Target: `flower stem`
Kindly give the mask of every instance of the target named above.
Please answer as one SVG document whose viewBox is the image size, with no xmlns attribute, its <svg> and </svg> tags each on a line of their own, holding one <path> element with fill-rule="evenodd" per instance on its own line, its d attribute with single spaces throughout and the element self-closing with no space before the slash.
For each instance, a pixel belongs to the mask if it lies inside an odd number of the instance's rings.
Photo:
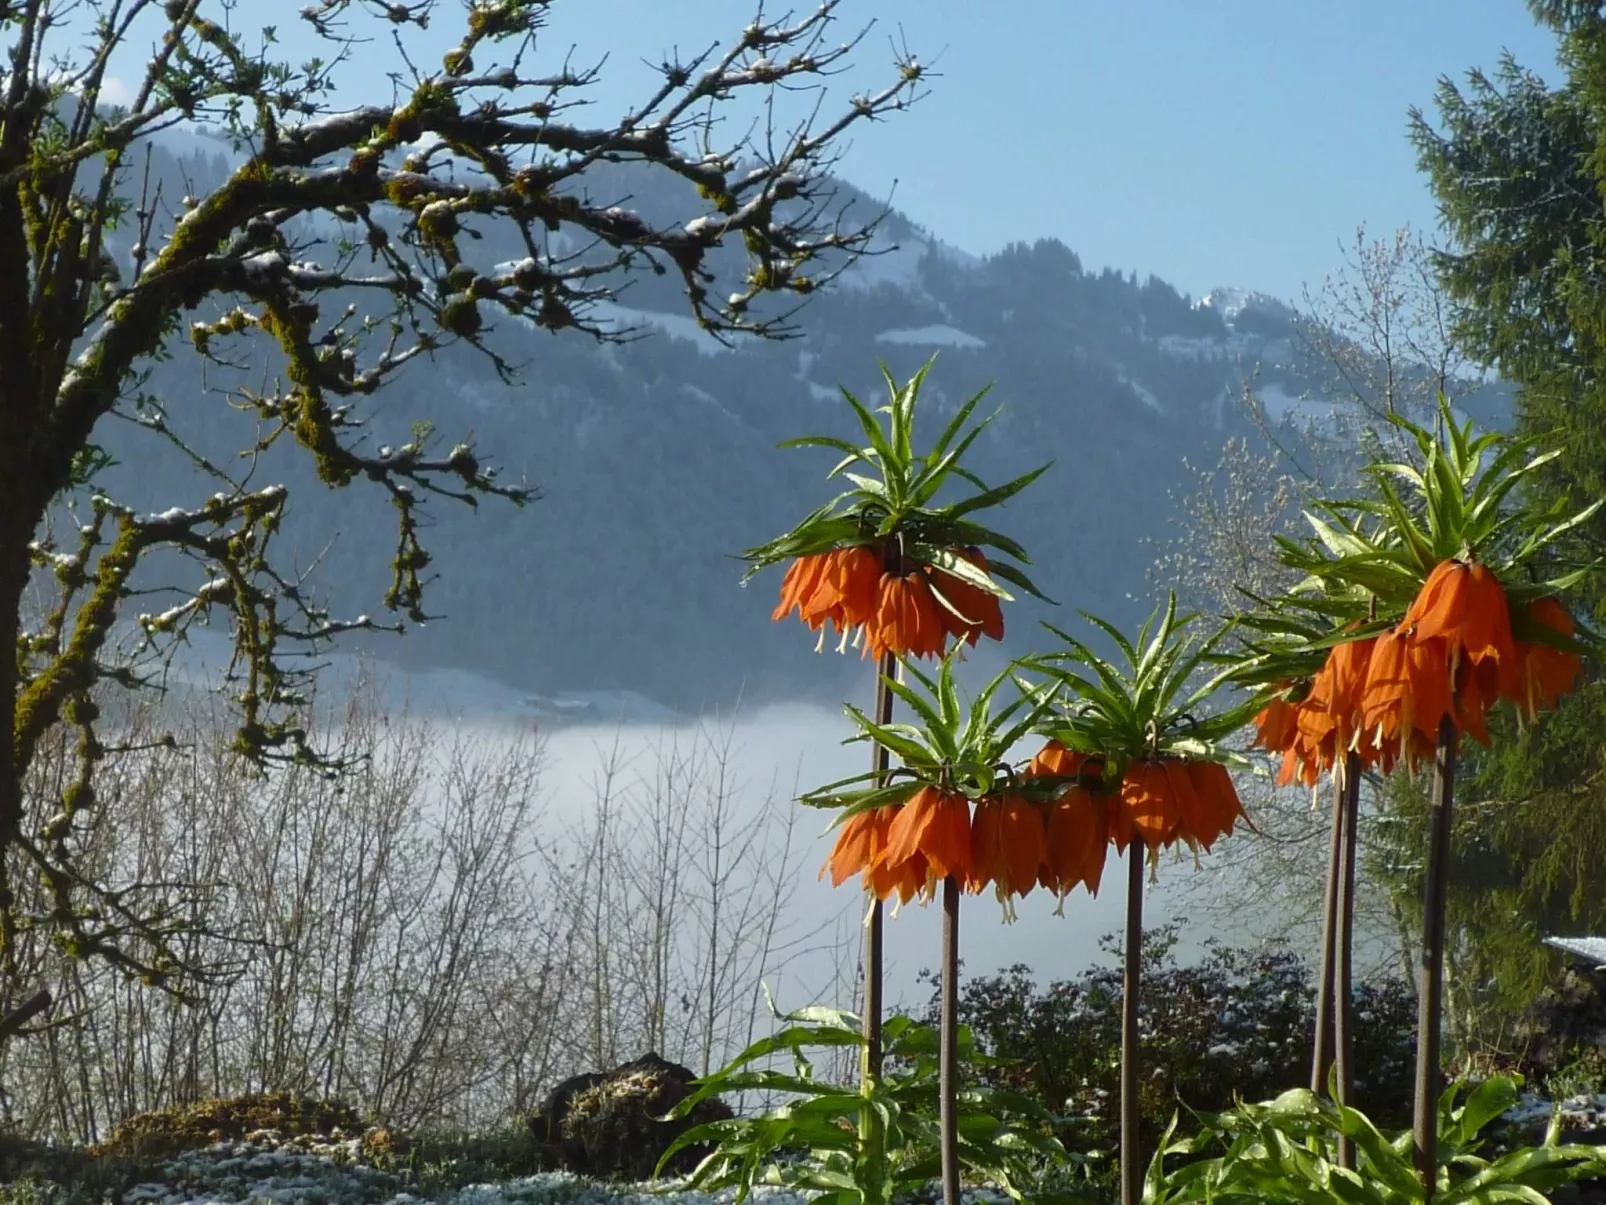
<svg viewBox="0 0 1606 1205">
<path fill-rule="evenodd" d="M 871 906 L 864 947 L 864 1002 L 862 1024 L 864 1047 L 861 1078 L 866 1082 L 878 1078 L 882 1069 L 883 952 L 883 904 L 877 899 Z M 891 722 L 894 697 L 887 684 L 898 668 L 892 652 L 884 652 L 878 660 L 875 711 L 875 723 L 883 726 Z M 872 769 L 875 774 L 874 785 L 878 788 L 887 785 L 890 768 L 889 749 L 875 741 L 872 751 Z"/>
<path fill-rule="evenodd" d="M 1341 805 L 1343 813 L 1341 861 L 1337 914 L 1337 931 L 1334 952 L 1334 1049 L 1338 1104 L 1348 1107 L 1354 1107 L 1354 1081 L 1352 1015 L 1353 1007 L 1353 953 L 1358 816 L 1361 769 L 1359 754 L 1351 751 L 1346 754 L 1343 773 Z M 1351 1140 L 1341 1135 L 1338 1142 L 1339 1167 L 1354 1168 L 1354 1154 Z"/>
<path fill-rule="evenodd" d="M 1139 1137 L 1139 1037 L 1138 1016 L 1142 945 L 1142 919 L 1145 847 L 1141 840 L 1134 838 L 1131 843 L 1124 955 L 1121 1068 L 1121 1205 L 1139 1205 L 1142 1198 L 1143 1173 Z"/>
<path fill-rule="evenodd" d="M 1338 782 L 1335 791 L 1321 945 L 1310 1088 L 1318 1096 L 1326 1091 L 1333 1058 L 1333 1034 L 1335 987 L 1335 959 L 1337 940 L 1339 902 L 1339 881 L 1341 877 L 1344 785 Z"/>
<path fill-rule="evenodd" d="M 1424 1187 L 1424 1205 L 1431 1202 L 1436 1184 L 1438 1103 L 1440 1084 L 1440 1017 L 1442 1001 L 1446 907 L 1457 734 L 1453 721 L 1447 716 L 1440 721 L 1430 797 L 1430 819 L 1426 859 L 1417 1045 L 1418 1049 L 1414 1102 L 1414 1139 L 1417 1168 Z"/>
<path fill-rule="evenodd" d="M 939 1065 L 941 1162 L 944 1205 L 960 1205 L 960 1182 L 958 1149 L 957 1060 L 959 945 L 959 913 L 960 893 L 958 879 L 950 874 L 943 882 L 943 961 L 942 966 Z"/>
<path fill-rule="evenodd" d="M 883 1205 L 889 1199 L 885 1144 L 885 1128 L 879 1113 L 869 1104 L 883 1068 L 882 1023 L 883 995 L 883 906 L 880 900 L 872 901 L 864 942 L 864 989 L 862 1014 L 861 1093 L 866 1102 L 860 1108 L 858 1178 L 861 1198 L 865 1205 Z M 894 696 L 886 683 L 897 670 L 895 656 L 887 651 L 878 658 L 875 709 L 876 724 L 885 725 L 891 721 Z M 886 784 L 890 770 L 889 750 L 878 742 L 872 745 L 872 767 L 877 788 Z"/>
</svg>

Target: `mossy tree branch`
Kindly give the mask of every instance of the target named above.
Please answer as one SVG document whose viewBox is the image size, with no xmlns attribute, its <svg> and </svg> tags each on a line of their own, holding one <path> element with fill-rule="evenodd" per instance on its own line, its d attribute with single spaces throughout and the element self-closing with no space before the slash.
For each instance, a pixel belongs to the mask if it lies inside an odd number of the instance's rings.
<svg viewBox="0 0 1606 1205">
<path fill-rule="evenodd" d="M 612 123 L 589 128 L 571 121 L 597 71 L 533 71 L 551 0 L 475 0 L 435 71 L 414 62 L 438 5 L 321 0 L 299 14 L 327 54 L 298 66 L 280 55 L 271 29 L 254 50 L 224 0 L 0 0 L 0 440 L 0 610 L 17 652 L 0 666 L 0 810 L 0 964 L 7 964 L 21 924 L 52 928 L 66 947 L 161 981 L 172 976 L 183 886 L 103 883 L 76 853 L 99 808 L 94 771 L 109 753 L 96 727 L 104 691 L 149 685 L 139 666 L 170 651 L 192 624 L 226 615 L 236 653 L 226 681 L 240 714 L 236 750 L 258 762 L 321 760 L 305 734 L 306 676 L 286 663 L 286 646 L 318 646 L 347 630 L 402 625 L 336 617 L 312 600 L 305 577 L 277 567 L 271 554 L 288 491 L 227 473 L 190 448 L 161 407 L 137 395 L 151 365 L 185 328 L 197 353 L 221 364 L 245 340 L 271 341 L 283 379 L 234 399 L 259 425 L 242 443 L 249 464 L 278 441 L 303 447 L 328 486 L 367 481 L 388 492 L 399 515 L 389 610 L 422 622 L 429 557 L 419 538 L 421 498 L 532 500 L 531 488 L 503 483 L 467 441 L 440 448 L 425 415 L 403 448 L 363 446 L 350 408 L 418 359 L 458 341 L 479 349 L 509 381 L 517 370 L 485 342 L 492 318 L 613 338 L 592 310 L 639 270 L 678 279 L 694 317 L 716 337 L 788 335 L 786 307 L 755 305 L 762 293 L 802 300 L 868 248 L 878 214 L 851 224 L 834 204 L 828 175 L 843 133 L 908 106 L 922 84 L 919 64 L 900 57 L 888 85 L 826 118 L 818 102 L 794 128 L 759 125 L 720 144 L 721 114 L 748 95 L 765 111 L 841 71 L 861 38 L 827 43 L 840 0 L 779 21 L 756 20 L 725 46 L 662 64 L 650 95 Z M 129 418 L 175 444 L 222 489 L 206 502 L 142 516 L 102 491 L 96 433 L 111 417 Z M 211 191 L 175 202 L 153 178 L 150 138 L 182 121 L 207 121 L 228 137 L 237 162 Z M 702 211 L 666 222 L 591 195 L 596 172 L 630 164 L 690 184 Z M 396 45 L 395 97 L 336 109 L 330 97 L 341 70 L 379 39 Z M 41 740 L 63 723 L 77 730 L 77 772 L 50 804 L 24 799 L 23 784 Z M 11 883 L 32 868 L 57 903 L 49 916 L 19 916 Z M 720 281 L 713 252 L 739 238 L 748 260 L 740 281 Z M 489 263 L 476 244 L 492 226 L 524 254 Z M 128 615 L 131 597 L 167 591 L 177 601 L 159 614 Z M 134 55 L 142 76 L 112 96 L 112 67 Z M 150 576 L 187 562 L 199 567 L 198 581 L 153 584 Z M 62 548 L 50 532 L 63 512 L 89 514 Z M 53 599 L 29 620 L 23 598 L 43 586 Z"/>
</svg>

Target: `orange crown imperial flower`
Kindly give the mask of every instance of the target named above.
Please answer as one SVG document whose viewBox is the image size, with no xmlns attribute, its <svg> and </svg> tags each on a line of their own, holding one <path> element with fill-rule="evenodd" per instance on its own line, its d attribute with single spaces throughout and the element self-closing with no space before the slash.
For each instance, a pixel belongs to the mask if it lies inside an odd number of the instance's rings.
<svg viewBox="0 0 1606 1205">
<path fill-rule="evenodd" d="M 1003 581 L 1043 598 L 1019 567 L 989 560 L 982 547 L 1026 565 L 1027 554 L 1010 539 L 975 522 L 978 513 L 1008 500 L 1042 474 L 1046 466 L 991 488 L 961 466 L 960 458 L 991 419 L 966 427 L 981 394 L 964 403 L 925 454 L 915 453 L 913 425 L 916 400 L 927 369 L 900 388 L 889 379 L 890 403 L 874 412 L 844 392 L 867 442 L 857 445 L 836 437 L 805 437 L 787 445 L 825 447 L 843 455 L 828 477 L 844 477 L 854 484 L 791 531 L 742 555 L 750 565 L 742 581 L 769 565 L 787 565 L 773 619 L 780 621 L 794 614 L 814 632 L 833 624 L 846 648 L 851 634 L 869 656 L 942 657 L 950 639 L 975 645 L 981 636 L 1002 640 L 1004 629 L 1001 601 L 1010 600 Z M 944 490 L 963 480 L 978 491 L 950 502 L 938 501 Z"/>
<path fill-rule="evenodd" d="M 1540 452 L 1536 442 L 1493 432 L 1477 433 L 1471 421 L 1461 423 L 1442 394 L 1433 430 L 1396 415 L 1390 418 L 1418 455 L 1371 462 L 1363 473 L 1373 487 L 1369 499 L 1316 502 L 1306 513 L 1314 533 L 1305 543 L 1278 537 L 1280 561 L 1302 576 L 1298 587 L 1245 618 L 1244 627 L 1269 634 L 1269 641 L 1245 641 L 1252 655 L 1234 677 L 1242 685 L 1260 685 L 1301 676 L 1324 638 L 1315 629 L 1335 619 L 1387 625 L 1372 647 L 1359 704 L 1359 737 L 1352 736 L 1353 690 L 1342 688 L 1339 667 L 1336 648 L 1322 674 L 1333 679 L 1328 691 L 1316 680 L 1309 700 L 1297 706 L 1291 734 L 1286 710 L 1274 702 L 1261 712 L 1259 742 L 1284 751 L 1283 781 L 1311 781 L 1347 747 L 1388 772 L 1401 761 L 1415 770 L 1443 736 L 1489 742 L 1487 715 L 1499 701 L 1512 701 L 1523 720 L 1552 705 L 1578 681 L 1581 652 L 1599 649 L 1599 638 L 1574 636 L 1571 616 L 1555 597 L 1594 571 L 1587 565 L 1546 580 L 1541 575 L 1559 538 L 1601 511 L 1602 499 L 1572 515 L 1524 509 L 1519 486 L 1556 452 Z"/>
<path fill-rule="evenodd" d="M 1363 637 L 1335 645 L 1328 653 L 1322 667 L 1312 679 L 1306 698 L 1296 705 L 1277 698 L 1257 718 L 1257 744 L 1284 755 L 1277 781 L 1280 786 L 1298 782 L 1313 787 L 1323 772 L 1341 769 L 1346 753 L 1358 752 L 1363 766 L 1371 764 L 1379 756 L 1375 746 L 1362 740 L 1363 708 L 1368 671 L 1376 645 L 1376 637 Z M 1283 708 L 1272 718 L 1267 715 L 1278 703 Z"/>
<path fill-rule="evenodd" d="M 1004 635 L 1004 622 L 1000 600 L 998 596 L 942 569 L 929 568 L 929 577 L 938 606 L 942 625 L 947 633 L 974 646 L 981 635 L 1000 642 Z M 956 555 L 985 574 L 989 569 L 989 562 L 980 548 L 969 547 Z"/>
<path fill-rule="evenodd" d="M 909 664 L 907 684 L 883 674 L 885 688 L 910 704 L 923 726 L 878 724 L 850 704 L 845 708 L 864 738 L 884 742 L 904 763 L 889 775 L 878 770 L 823 787 L 802 797 L 804 804 L 844 809 L 836 842 L 824 869 L 838 886 L 857 873 L 876 898 L 932 898 L 938 883 L 950 879 L 974 894 L 991 885 L 1007 908 L 1011 897 L 1028 893 L 1038 884 L 1047 852 L 1048 805 L 1054 788 L 1016 775 L 1002 758 L 1037 723 L 1053 696 L 1026 688 L 1008 669 L 997 677 L 965 708 L 953 679 L 957 648 L 944 657 L 935 680 Z M 993 711 L 994 694 L 1007 682 L 1021 688 L 1018 698 Z"/>
<path fill-rule="evenodd" d="M 1288 701 L 1283 695 L 1291 684 L 1284 682 L 1279 685 L 1278 691 L 1255 717 L 1256 736 L 1251 744 L 1273 753 L 1285 752 L 1293 745 L 1298 734 L 1298 722 L 1299 704 Z"/>
</svg>

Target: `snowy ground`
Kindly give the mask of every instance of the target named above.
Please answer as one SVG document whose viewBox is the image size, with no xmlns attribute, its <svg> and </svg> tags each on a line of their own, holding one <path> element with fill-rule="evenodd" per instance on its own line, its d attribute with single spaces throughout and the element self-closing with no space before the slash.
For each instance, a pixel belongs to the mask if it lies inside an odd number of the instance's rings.
<svg viewBox="0 0 1606 1205">
<path fill-rule="evenodd" d="M 168 1163 L 163 1182 L 142 1183 L 121 1195 L 123 1205 L 295 1205 L 412 1205 L 427 1199 L 449 1205 L 642 1205 L 667 1200 L 677 1205 L 730 1205 L 735 1192 L 706 1193 L 657 1189 L 649 1185 L 600 1184 L 565 1173 L 547 1173 L 494 1183 L 473 1184 L 428 1197 L 407 1190 L 399 1178 L 361 1162 L 360 1139 L 333 1141 L 305 1138 L 284 1141 L 266 1133 L 184 1154 Z M 770 1187 L 757 1187 L 749 1198 L 757 1205 L 804 1205 L 802 1194 Z M 966 1205 L 1000 1205 L 1005 1199 L 1001 1194 L 965 1192 Z"/>
<path fill-rule="evenodd" d="M 492 1183 L 472 1184 L 432 1194 L 409 1189 L 400 1177 L 372 1167 L 362 1158 L 360 1138 L 334 1140 L 303 1137 L 287 1140 L 267 1131 L 238 1142 L 227 1142 L 183 1154 L 165 1164 L 163 1179 L 139 1184 L 120 1197 L 126 1205 L 317 1205 L 413 1205 L 427 1200 L 445 1205 L 642 1205 L 666 1199 L 678 1205 L 731 1205 L 734 1192 L 708 1193 L 680 1191 L 647 1185 L 601 1184 L 564 1173 L 547 1173 Z M 1588 1130 L 1606 1127 L 1606 1094 L 1568 1098 L 1561 1106 L 1565 1130 Z M 1552 1103 L 1528 1093 L 1506 1119 L 1522 1127 L 1543 1127 L 1550 1115 Z M 752 1194 L 756 1205 L 804 1205 L 802 1194 L 761 1186 Z M 966 1192 L 967 1205 L 999 1205 L 1005 1198 L 995 1193 Z"/>
</svg>

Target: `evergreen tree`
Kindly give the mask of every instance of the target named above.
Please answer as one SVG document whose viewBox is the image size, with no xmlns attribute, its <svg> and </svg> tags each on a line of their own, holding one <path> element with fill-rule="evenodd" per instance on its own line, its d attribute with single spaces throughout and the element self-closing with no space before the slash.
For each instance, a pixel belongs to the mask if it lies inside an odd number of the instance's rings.
<svg viewBox="0 0 1606 1205">
<path fill-rule="evenodd" d="M 1436 96 L 1439 124 L 1412 111 L 1412 138 L 1449 234 L 1449 245 L 1435 257 L 1440 280 L 1455 308 L 1455 333 L 1467 353 L 1518 386 L 1517 424 L 1526 433 L 1543 434 L 1562 452 L 1533 487 L 1544 495 L 1585 501 L 1606 492 L 1606 45 L 1606 18 L 1601 5 L 1570 0 L 1530 0 L 1533 16 L 1558 34 L 1563 77 L 1553 86 L 1506 55 L 1492 76 L 1472 70 L 1463 86 L 1441 79 Z M 1541 939 L 1555 933 L 1606 932 L 1606 777 L 1606 683 L 1597 677 L 1533 730 L 1504 723 L 1488 750 L 1472 749 L 1457 837 L 1455 881 L 1464 885 L 1451 903 L 1458 1029 L 1463 1037 L 1492 1036 L 1540 990 L 1555 966 Z M 1418 908 L 1409 853 L 1420 817 L 1416 799 L 1401 798 L 1396 856 L 1389 855 L 1401 905 Z M 1592 560 L 1606 553 L 1606 518 L 1597 516 L 1560 555 Z M 1601 617 L 1606 599 L 1598 585 L 1572 602 L 1579 615 Z"/>
</svg>

